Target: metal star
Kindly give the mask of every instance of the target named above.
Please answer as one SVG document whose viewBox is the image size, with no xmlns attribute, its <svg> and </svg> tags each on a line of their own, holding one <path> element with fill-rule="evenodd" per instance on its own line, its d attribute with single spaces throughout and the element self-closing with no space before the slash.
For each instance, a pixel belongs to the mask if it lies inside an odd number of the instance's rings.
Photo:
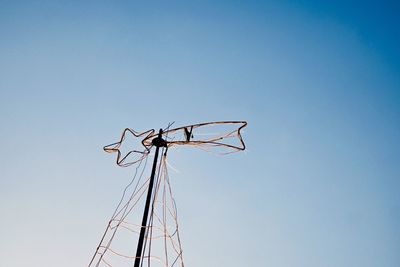
<svg viewBox="0 0 400 267">
<path fill-rule="evenodd" d="M 112 153 L 117 153 L 117 159 L 116 161 L 117 165 L 121 166 L 122 167 L 126 167 L 136 163 L 140 161 L 149 154 L 150 150 L 150 147 L 146 146 L 143 142 L 146 139 L 153 135 L 155 131 L 153 129 L 140 133 L 133 130 L 129 128 L 126 128 L 123 132 L 119 142 L 114 143 L 106 146 L 103 148 L 105 152 Z M 122 143 L 125 139 L 125 137 L 128 132 L 132 134 L 135 137 L 141 137 L 143 138 L 142 144 L 145 150 L 141 151 L 135 150 L 130 150 L 127 154 L 122 157 L 121 154 L 120 148 Z M 139 158 L 137 160 L 131 161 L 127 161 L 126 163 L 127 158 L 133 154 L 139 154 Z"/>
</svg>

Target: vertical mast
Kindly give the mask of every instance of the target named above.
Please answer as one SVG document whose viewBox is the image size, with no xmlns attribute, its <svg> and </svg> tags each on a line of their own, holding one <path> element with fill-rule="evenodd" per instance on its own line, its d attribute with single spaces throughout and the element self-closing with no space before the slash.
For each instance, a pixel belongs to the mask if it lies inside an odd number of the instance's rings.
<svg viewBox="0 0 400 267">
<path fill-rule="evenodd" d="M 163 132 L 161 128 L 157 137 L 152 140 L 152 144 L 157 147 L 156 148 L 153 164 L 150 178 L 147 196 L 145 206 L 142 222 L 140 232 L 137 248 L 135 260 L 134 267 L 140 267 L 140 263 L 142 258 L 143 246 L 144 241 L 145 233 L 147 229 L 147 223 L 150 204 L 152 196 L 152 192 L 154 185 L 154 181 L 156 169 L 158 161 L 159 149 L 161 147 L 167 147 L 166 141 L 162 139 L 162 134 Z"/>
</svg>

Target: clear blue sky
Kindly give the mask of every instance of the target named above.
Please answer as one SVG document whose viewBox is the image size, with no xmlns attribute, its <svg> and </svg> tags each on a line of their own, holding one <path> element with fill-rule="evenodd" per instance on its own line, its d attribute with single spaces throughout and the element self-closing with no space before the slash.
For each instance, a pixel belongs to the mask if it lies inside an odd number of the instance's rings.
<svg viewBox="0 0 400 267">
<path fill-rule="evenodd" d="M 243 135 L 249 149 L 244 153 L 221 157 L 187 149 L 170 151 L 170 162 L 180 173 L 170 172 L 178 207 L 186 267 L 208 266 L 335 267 L 339 266 L 400 267 L 400 144 L 400 5 L 394 1 L 338 1 L 328 4 L 323 1 L 225 1 L 170 1 L 141 3 L 116 1 L 0 1 L 0 115 L 2 150 L 0 157 L 0 265 L 9 267 L 30 266 L 34 267 L 51 266 L 66 267 L 87 265 L 124 186 L 133 174 L 133 169 L 121 169 L 114 164 L 114 157 L 102 152 L 102 146 L 114 142 L 125 127 L 144 130 L 166 126 L 168 122 L 176 121 L 176 126 L 206 121 L 231 120 L 247 120 L 249 125 Z"/>
</svg>

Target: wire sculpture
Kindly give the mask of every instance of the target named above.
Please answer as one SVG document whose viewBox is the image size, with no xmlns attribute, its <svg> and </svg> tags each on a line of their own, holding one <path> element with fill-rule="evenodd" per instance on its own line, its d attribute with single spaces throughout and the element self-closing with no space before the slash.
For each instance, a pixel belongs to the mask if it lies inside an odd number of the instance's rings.
<svg viewBox="0 0 400 267">
<path fill-rule="evenodd" d="M 129 151 L 125 156 L 121 157 L 121 153 L 120 148 L 122 144 L 126 137 L 126 133 L 130 133 L 135 137 L 140 137 L 145 136 L 144 140 L 148 139 L 148 138 L 154 134 L 154 129 L 149 130 L 145 132 L 140 133 L 133 130 L 129 128 L 126 128 L 123 132 L 121 137 L 119 141 L 115 143 L 108 145 L 103 148 L 105 152 L 112 153 L 116 152 L 117 153 L 117 157 L 116 164 L 122 167 L 127 167 L 140 161 L 150 152 L 150 149 L 146 147 L 142 141 L 143 147 L 144 145 L 146 149 L 144 151 L 134 150 Z M 138 156 L 138 158 L 134 160 L 129 162 L 125 162 L 127 158 L 131 156 L 131 155 Z"/>
<path fill-rule="evenodd" d="M 137 164 L 133 178 L 124 190 L 121 198 L 110 220 L 95 252 L 90 262 L 89 267 L 107 266 L 112 267 L 132 266 L 135 261 L 135 267 L 158 267 L 171 267 L 175 266 L 184 267 L 183 255 L 179 230 L 176 205 L 172 192 L 167 165 L 167 152 L 170 147 L 187 145 L 219 154 L 226 154 L 246 150 L 241 134 L 241 130 L 248 125 L 246 121 L 226 121 L 218 122 L 202 123 L 170 129 L 171 124 L 164 130 L 160 129 L 158 136 L 153 129 L 140 133 L 128 128 L 124 130 L 119 141 L 104 147 L 104 151 L 111 153 L 117 153 L 117 165 L 125 167 Z M 142 138 L 142 149 L 133 148 L 123 155 L 120 149 L 128 132 L 135 138 Z M 137 207 L 142 205 L 145 200 L 144 195 L 148 192 L 146 204 L 150 199 L 149 218 L 145 217 L 140 225 L 139 212 L 133 212 Z M 153 146 L 157 147 L 154 159 L 152 174 L 147 179 L 147 165 L 149 156 Z M 139 239 L 138 248 L 140 243 L 140 234 L 144 233 L 144 246 L 134 254 L 134 245 Z M 162 155 L 159 164 L 157 158 L 159 147 Z"/>
</svg>

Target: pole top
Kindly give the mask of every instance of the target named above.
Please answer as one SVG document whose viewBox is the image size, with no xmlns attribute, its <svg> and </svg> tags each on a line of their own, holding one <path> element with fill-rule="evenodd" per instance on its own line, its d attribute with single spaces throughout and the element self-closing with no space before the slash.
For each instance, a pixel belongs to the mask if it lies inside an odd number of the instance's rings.
<svg viewBox="0 0 400 267">
<path fill-rule="evenodd" d="M 163 130 L 161 129 L 160 128 L 158 136 L 152 140 L 152 145 L 153 145 L 157 147 L 167 147 L 167 143 L 163 138 L 162 140 L 162 136 Z"/>
</svg>

